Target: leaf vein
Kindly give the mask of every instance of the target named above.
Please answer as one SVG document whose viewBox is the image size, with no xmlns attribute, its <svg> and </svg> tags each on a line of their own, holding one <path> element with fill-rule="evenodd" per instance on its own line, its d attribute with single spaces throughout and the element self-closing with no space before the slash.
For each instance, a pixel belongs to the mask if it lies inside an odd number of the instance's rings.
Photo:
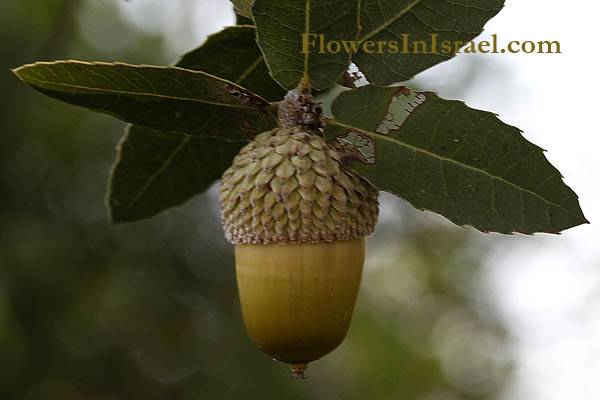
<svg viewBox="0 0 600 400">
<path fill-rule="evenodd" d="M 436 154 L 427 150 L 414 146 L 391 137 L 386 136 L 375 133 L 348 125 L 336 120 L 330 120 L 329 123 L 343 127 L 356 130 L 356 131 L 364 134 L 376 140 L 382 140 L 391 142 L 401 146 L 435 158 L 439 158 L 451 163 L 455 164 L 461 167 L 484 175 L 520 190 L 526 192 L 548 204 L 552 205 L 575 217 L 579 220 L 582 220 L 579 216 L 566 209 L 560 205 L 550 201 L 539 194 L 533 191 L 513 183 L 501 177 L 493 175 L 490 173 L 480 168 L 472 166 L 456 160 Z"/>
</svg>

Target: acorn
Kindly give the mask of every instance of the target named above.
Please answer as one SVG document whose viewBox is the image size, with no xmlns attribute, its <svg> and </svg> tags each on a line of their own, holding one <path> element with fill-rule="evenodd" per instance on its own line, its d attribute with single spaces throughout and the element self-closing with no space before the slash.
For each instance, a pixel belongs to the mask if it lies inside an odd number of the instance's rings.
<svg viewBox="0 0 600 400">
<path fill-rule="evenodd" d="M 290 91 L 279 109 L 280 128 L 258 134 L 251 143 L 242 148 L 222 177 L 220 193 L 221 216 L 226 238 L 235 245 L 236 274 L 243 316 L 247 332 L 257 347 L 272 358 L 291 365 L 293 378 L 302 378 L 309 362 L 316 360 L 329 353 L 341 343 L 348 331 L 360 284 L 365 254 L 365 237 L 373 233 L 378 217 L 378 190 L 359 176 L 343 167 L 343 156 L 320 136 L 321 112 L 308 92 Z"/>
</svg>

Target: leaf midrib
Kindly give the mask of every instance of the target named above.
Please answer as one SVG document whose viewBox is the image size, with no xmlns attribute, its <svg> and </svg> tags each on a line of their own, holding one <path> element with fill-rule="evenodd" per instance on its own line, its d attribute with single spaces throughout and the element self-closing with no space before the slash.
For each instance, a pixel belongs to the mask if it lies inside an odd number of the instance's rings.
<svg viewBox="0 0 600 400">
<path fill-rule="evenodd" d="M 263 58 L 262 54 L 261 54 L 252 65 L 245 70 L 241 75 L 235 82 L 237 84 L 241 84 L 250 74 L 256 70 L 263 60 Z"/>
<path fill-rule="evenodd" d="M 559 208 L 568 214 L 573 216 L 584 223 L 587 223 L 586 219 L 581 217 L 566 209 L 562 206 L 551 201 L 545 198 L 541 195 L 531 190 L 524 188 L 501 177 L 492 174 L 480 168 L 475 167 L 447 157 L 442 156 L 421 148 L 409 144 L 388 136 L 378 134 L 346 124 L 336 120 L 329 120 L 328 123 L 357 131 L 370 137 L 376 140 L 378 139 L 388 141 L 417 152 L 430 156 L 439 160 L 449 162 L 466 169 L 486 175 L 492 179 L 495 179 L 524 192 L 528 193 L 540 199 L 548 204 Z"/>
<path fill-rule="evenodd" d="M 154 181 L 159 175 L 169 167 L 172 161 L 179 153 L 189 142 L 192 138 L 191 136 L 187 136 L 182 139 L 180 144 L 178 145 L 164 162 L 147 180 L 137 193 L 132 199 L 127 206 L 124 212 L 125 215 L 127 215 L 131 209 L 139 200 L 143 196 Z"/>
<path fill-rule="evenodd" d="M 62 62 L 40 62 L 32 64 L 28 64 L 11 71 L 27 84 L 43 89 L 60 91 L 55 87 L 62 88 L 67 88 L 84 90 L 92 92 L 99 92 L 111 94 L 139 96 L 152 97 L 180 101 L 185 101 L 224 107 L 255 110 L 256 106 L 249 106 L 238 104 L 232 104 L 210 101 L 192 97 L 171 96 L 158 93 L 138 92 L 85 86 L 42 79 L 31 75 L 22 73 L 39 66 L 51 66 L 68 64 L 82 66 L 123 66 L 138 69 L 150 68 L 148 69 L 175 70 L 183 71 L 193 75 L 201 75 L 225 83 L 231 83 L 238 86 L 238 83 L 228 81 L 200 71 L 189 70 L 175 66 L 162 67 L 152 66 L 139 66 L 122 63 L 102 63 L 98 62 L 94 63 L 80 62 Z M 257 60 L 257 65 L 261 60 Z"/>
<path fill-rule="evenodd" d="M 25 81 L 32 82 L 39 82 L 43 84 L 47 84 L 48 86 L 39 85 L 33 85 L 42 89 L 53 90 L 50 86 L 55 86 L 62 87 L 85 90 L 92 92 L 99 92 L 112 94 L 127 95 L 150 97 L 180 101 L 192 102 L 217 106 L 244 109 L 250 109 L 255 110 L 257 107 L 215 102 L 189 97 L 170 96 L 152 93 L 149 93 L 115 90 L 100 88 L 96 88 L 78 85 L 48 81 L 36 78 L 29 78 Z M 65 90 L 64 93 L 68 93 Z"/>
<path fill-rule="evenodd" d="M 310 33 L 310 11 L 311 7 L 310 4 L 310 0 L 306 0 L 305 14 L 305 33 L 308 34 Z M 304 64 L 303 79 L 308 81 L 309 77 L 309 54 L 308 52 L 304 54 Z"/>
</svg>

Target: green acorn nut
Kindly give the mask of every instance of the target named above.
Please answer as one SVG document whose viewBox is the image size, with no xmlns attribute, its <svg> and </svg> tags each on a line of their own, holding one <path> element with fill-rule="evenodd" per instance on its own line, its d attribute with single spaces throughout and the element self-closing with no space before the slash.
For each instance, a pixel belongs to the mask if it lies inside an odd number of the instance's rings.
<svg viewBox="0 0 600 400">
<path fill-rule="evenodd" d="M 232 165 L 223 175 L 220 196 L 221 214 L 226 238 L 235 245 L 236 271 L 243 315 L 248 334 L 257 347 L 275 359 L 292 365 L 293 377 L 303 377 L 307 364 L 327 354 L 340 344 L 348 330 L 360 283 L 365 255 L 365 237 L 373 233 L 378 217 L 378 190 L 360 177 L 342 167 L 340 154 L 326 143 L 322 137 L 301 127 L 282 127 L 260 134 L 235 157 Z"/>
</svg>

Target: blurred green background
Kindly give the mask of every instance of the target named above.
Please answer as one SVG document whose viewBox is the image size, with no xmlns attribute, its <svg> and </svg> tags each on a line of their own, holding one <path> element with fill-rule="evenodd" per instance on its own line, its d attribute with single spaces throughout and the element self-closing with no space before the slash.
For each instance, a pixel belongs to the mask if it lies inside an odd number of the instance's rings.
<svg viewBox="0 0 600 400">
<path fill-rule="evenodd" d="M 491 246 L 474 230 L 458 228 L 437 217 L 417 211 L 391 196 L 382 195 L 381 223 L 369 244 L 363 284 L 349 335 L 336 351 L 310 366 L 307 380 L 295 381 L 288 378 L 288 369 L 259 352 L 246 336 L 237 295 L 232 247 L 222 237 L 214 188 L 181 207 L 147 222 L 111 227 L 104 204 L 108 175 L 125 123 L 54 101 L 28 88 L 7 70 L 37 60 L 78 59 L 166 65 L 173 63 L 180 52 L 199 45 L 190 1 L 179 1 L 170 24 L 157 25 L 151 16 L 127 17 L 117 2 L 96 0 L 25 0 L 0 3 L 0 85 L 2 89 L 0 163 L 0 399 L 87 399 L 94 400 L 143 399 L 352 399 L 453 400 L 499 398 L 510 378 L 513 362 L 511 340 L 482 284 L 482 262 Z M 227 0 L 206 2 L 229 19 L 235 18 Z M 456 86 L 465 87 L 478 72 L 474 63 Z M 166 36 L 158 26 L 170 26 Z M 181 42 L 172 41 L 175 31 Z"/>
</svg>

